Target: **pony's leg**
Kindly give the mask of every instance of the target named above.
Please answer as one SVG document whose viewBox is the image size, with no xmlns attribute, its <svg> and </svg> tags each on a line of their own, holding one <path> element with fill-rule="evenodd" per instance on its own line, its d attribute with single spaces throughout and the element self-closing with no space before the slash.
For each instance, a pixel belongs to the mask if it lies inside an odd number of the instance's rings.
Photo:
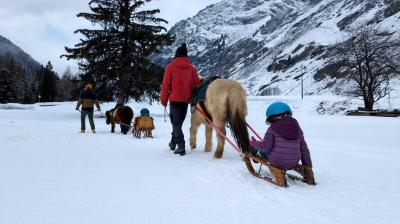
<svg viewBox="0 0 400 224">
<path fill-rule="evenodd" d="M 122 125 L 120 125 L 121 133 L 124 133 L 124 128 L 126 128 Z"/>
<path fill-rule="evenodd" d="M 211 152 L 212 150 L 212 127 L 211 127 L 207 125 L 206 124 L 205 133 L 206 139 L 205 152 Z"/>
<path fill-rule="evenodd" d="M 126 135 L 128 132 L 130 127 L 124 126 L 124 130 L 123 134 Z"/>
<path fill-rule="evenodd" d="M 192 113 L 191 118 L 190 136 L 190 145 L 192 150 L 194 150 L 197 146 L 197 135 L 198 129 L 201 124 L 201 123 L 196 117 L 197 115 Z"/>
<path fill-rule="evenodd" d="M 113 121 L 111 124 L 111 132 L 114 133 L 115 129 L 115 124 Z"/>
<path fill-rule="evenodd" d="M 219 134 L 217 134 L 217 138 L 218 142 L 216 150 L 214 156 L 214 158 L 218 159 L 222 158 L 224 150 L 225 139 Z M 223 134 L 226 135 L 225 123 L 224 120 L 215 120 L 215 123 L 216 125 Z"/>
</svg>

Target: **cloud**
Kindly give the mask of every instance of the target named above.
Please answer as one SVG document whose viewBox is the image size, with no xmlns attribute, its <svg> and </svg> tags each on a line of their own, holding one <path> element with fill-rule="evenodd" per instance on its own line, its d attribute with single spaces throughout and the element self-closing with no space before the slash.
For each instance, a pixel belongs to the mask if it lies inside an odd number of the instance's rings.
<svg viewBox="0 0 400 224">
<path fill-rule="evenodd" d="M 76 72 L 77 66 L 75 61 L 69 61 L 59 58 L 60 55 L 65 53 L 64 48 L 66 46 L 72 47 L 79 42 L 80 36 L 73 33 L 77 29 L 90 26 L 89 22 L 75 16 L 80 12 L 89 12 L 88 0 L 16 0 L 12 1 L 8 0 L 0 0 L 0 19 L 0 35 L 9 39 L 24 50 L 40 63 L 45 64 L 49 61 L 53 63 L 55 70 L 59 73 L 64 72 L 69 65 Z M 218 2 L 221 0 L 155 0 L 146 4 L 145 8 L 151 9 L 156 8 L 161 10 L 159 17 L 164 18 L 169 22 L 167 28 L 171 27 L 177 22 L 183 19 L 193 16 L 200 10 L 210 4 Z"/>
</svg>

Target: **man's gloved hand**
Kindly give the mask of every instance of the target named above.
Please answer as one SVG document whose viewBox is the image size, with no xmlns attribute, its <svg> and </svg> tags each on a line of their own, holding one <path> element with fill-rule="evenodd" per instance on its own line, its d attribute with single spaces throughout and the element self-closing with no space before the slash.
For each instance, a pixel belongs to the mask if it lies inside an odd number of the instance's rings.
<svg viewBox="0 0 400 224">
<path fill-rule="evenodd" d="M 79 107 L 76 107 L 76 110 L 79 110 Z"/>
</svg>

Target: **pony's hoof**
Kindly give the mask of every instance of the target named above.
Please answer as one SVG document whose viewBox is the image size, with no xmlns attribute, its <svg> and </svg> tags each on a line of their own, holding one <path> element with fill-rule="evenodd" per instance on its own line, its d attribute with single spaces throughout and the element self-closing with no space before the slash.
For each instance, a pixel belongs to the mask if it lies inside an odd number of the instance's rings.
<svg viewBox="0 0 400 224">
<path fill-rule="evenodd" d="M 215 153 L 214 155 L 214 159 L 221 159 L 222 157 L 222 153 Z"/>
<path fill-rule="evenodd" d="M 198 146 L 194 145 L 191 145 L 191 150 L 197 149 L 195 148 Z"/>
<path fill-rule="evenodd" d="M 212 149 L 210 148 L 205 148 L 204 152 L 208 153 L 212 152 Z"/>
</svg>

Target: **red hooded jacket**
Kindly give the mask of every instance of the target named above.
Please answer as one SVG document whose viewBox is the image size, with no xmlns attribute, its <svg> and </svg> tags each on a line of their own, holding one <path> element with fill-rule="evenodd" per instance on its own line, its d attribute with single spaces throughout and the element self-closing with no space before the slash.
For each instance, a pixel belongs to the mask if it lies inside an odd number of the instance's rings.
<svg viewBox="0 0 400 224">
<path fill-rule="evenodd" d="M 169 99 L 170 102 L 182 102 L 189 103 L 190 99 L 195 88 L 200 84 L 200 80 L 197 72 L 195 67 L 191 64 L 189 59 L 185 57 L 178 57 L 173 60 L 166 68 L 163 80 L 161 92 L 161 104 L 166 107 Z"/>
</svg>

